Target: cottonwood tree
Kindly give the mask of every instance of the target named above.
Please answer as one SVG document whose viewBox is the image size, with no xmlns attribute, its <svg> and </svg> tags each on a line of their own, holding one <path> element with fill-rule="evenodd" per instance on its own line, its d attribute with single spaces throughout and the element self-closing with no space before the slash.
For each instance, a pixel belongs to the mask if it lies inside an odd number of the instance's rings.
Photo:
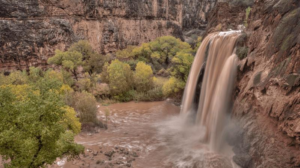
<svg viewBox="0 0 300 168">
<path fill-rule="evenodd" d="M 82 152 L 83 152 L 83 146 L 74 143 L 74 137 L 80 130 L 80 124 L 78 120 L 75 116 L 75 112 L 72 108 L 65 106 L 58 91 L 50 88 L 48 84 L 44 84 L 42 80 L 39 86 L 34 89 L 30 86 L 26 85 L 4 85 L 0 86 L 0 154 L 6 162 L 5 167 L 11 167 L 15 168 L 20 167 L 36 168 L 51 164 L 55 161 L 57 157 L 64 157 L 62 156 L 74 157 Z M 44 88 L 43 91 L 36 89 L 37 88 Z"/>
<path fill-rule="evenodd" d="M 138 62 L 136 68 L 136 72 L 135 70 L 134 75 L 133 77 L 135 86 L 137 91 L 141 92 L 145 92 L 152 88 L 153 86 L 153 72 L 151 66 L 150 66 L 143 62 Z"/>
</svg>

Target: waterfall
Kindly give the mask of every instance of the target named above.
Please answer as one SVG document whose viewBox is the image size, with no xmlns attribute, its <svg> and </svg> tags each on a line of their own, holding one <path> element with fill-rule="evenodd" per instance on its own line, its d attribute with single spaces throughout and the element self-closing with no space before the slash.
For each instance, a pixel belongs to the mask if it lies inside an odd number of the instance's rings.
<svg viewBox="0 0 300 168">
<path fill-rule="evenodd" d="M 237 57 L 235 54 L 235 43 L 241 32 L 239 31 L 229 31 L 225 32 L 221 32 L 209 34 L 203 41 L 198 50 L 192 66 L 184 93 L 181 113 L 187 114 L 192 118 L 194 123 L 205 130 L 205 136 L 203 140 L 209 144 L 209 149 L 213 151 L 218 151 L 220 147 L 219 145 L 227 114 L 229 114 L 231 109 L 231 100 L 233 88 L 236 76 L 237 66 Z"/>
</svg>

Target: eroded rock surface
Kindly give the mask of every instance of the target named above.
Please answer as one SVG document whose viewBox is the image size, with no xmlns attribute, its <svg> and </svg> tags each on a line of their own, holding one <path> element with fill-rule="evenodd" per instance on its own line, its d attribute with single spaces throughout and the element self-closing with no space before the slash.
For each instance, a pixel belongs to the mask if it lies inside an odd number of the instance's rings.
<svg viewBox="0 0 300 168">
<path fill-rule="evenodd" d="M 215 6 L 227 6 L 227 9 L 222 7 L 223 15 L 217 15 L 220 10 L 214 9 L 212 13 L 214 18 L 208 27 L 208 31 L 217 31 L 218 25 L 225 27 L 230 28 L 230 25 L 249 24 L 245 29 L 244 36 L 247 36 L 245 43 L 248 50 L 247 57 L 242 60 L 240 64 L 233 111 L 240 125 L 241 130 L 236 133 L 236 140 L 234 144 L 234 151 L 236 155 L 233 160 L 243 168 L 284 167 L 291 168 L 300 166 L 300 100 L 300 43 L 299 39 L 300 13 L 300 5 L 299 1 L 291 0 L 282 1 L 256 0 L 251 10 L 248 21 L 233 16 L 245 16 L 246 7 L 236 6 L 235 7 L 223 4 L 219 4 Z M 236 15 L 232 11 L 240 11 Z M 237 10 L 232 10 L 236 8 L 241 8 Z"/>
<path fill-rule="evenodd" d="M 55 49 L 64 49 L 74 42 L 83 39 L 88 40 L 97 51 L 104 53 L 109 53 L 125 47 L 128 45 L 138 45 L 144 42 L 148 42 L 160 36 L 167 35 L 172 35 L 179 38 L 183 38 L 183 30 L 198 29 L 205 27 L 207 20 L 207 15 L 217 0 L 190 0 L 186 1 L 176 0 L 8 0 L 0 0 L 0 69 L 23 69 L 33 65 L 43 66 L 48 57 L 53 55 Z"/>
</svg>

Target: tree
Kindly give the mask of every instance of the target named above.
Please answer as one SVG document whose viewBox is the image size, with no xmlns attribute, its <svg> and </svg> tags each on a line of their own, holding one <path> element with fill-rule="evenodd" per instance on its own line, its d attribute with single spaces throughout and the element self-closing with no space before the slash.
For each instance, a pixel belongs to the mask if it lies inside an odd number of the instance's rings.
<svg viewBox="0 0 300 168">
<path fill-rule="evenodd" d="M 92 74 L 94 72 L 100 73 L 105 62 L 108 61 L 108 56 L 105 56 L 98 53 L 94 51 L 92 47 L 89 42 L 85 40 L 81 40 L 71 46 L 68 51 L 75 52 L 73 51 L 78 52 L 82 54 L 82 64 L 84 71 L 90 73 L 88 74 Z"/>
<path fill-rule="evenodd" d="M 171 75 L 182 80 L 182 81 L 186 82 L 188 77 L 191 66 L 193 62 L 194 57 L 189 53 L 183 52 L 177 52 L 177 53 L 174 58 L 173 56 L 172 62 L 172 66 L 169 69 L 169 70 L 171 73 Z"/>
<path fill-rule="evenodd" d="M 148 91 L 153 85 L 153 72 L 151 66 L 150 66 L 143 62 L 138 62 L 137 67 L 136 65 L 136 70 L 133 77 L 135 85 L 137 91 L 144 92 Z"/>
<path fill-rule="evenodd" d="M 122 94 L 129 90 L 130 90 L 132 82 L 132 72 L 129 65 L 118 60 L 114 60 L 109 66 L 108 68 L 109 80 L 109 84 L 111 91 L 111 92 L 113 95 L 117 95 Z"/>
<path fill-rule="evenodd" d="M 133 50 L 137 47 L 133 46 L 127 46 L 127 48 L 122 50 L 118 50 L 116 53 L 116 57 L 119 59 L 130 59 L 134 58 L 134 55 Z"/>
<path fill-rule="evenodd" d="M 154 71 L 158 71 L 163 68 L 167 68 L 170 64 L 173 57 L 179 52 L 192 53 L 193 50 L 189 44 L 185 42 L 182 42 L 181 40 L 171 36 L 162 36 L 164 37 L 160 37 L 153 41 L 149 43 L 145 43 L 138 47 L 133 50 L 133 53 L 138 60 L 153 64 L 154 68 Z"/>
<path fill-rule="evenodd" d="M 2 85 L 0 88 L 0 155 L 6 160 L 11 160 L 4 166 L 9 167 L 21 167 L 36 168 L 45 166 L 47 164 L 51 164 L 59 157 L 67 156 L 71 158 L 83 152 L 83 146 L 74 143 L 74 136 L 80 131 L 80 123 L 74 116 L 74 111 L 63 104 L 61 97 L 56 90 L 49 90 L 43 93 L 28 86 Z M 15 91 L 21 89 L 21 92 Z"/>
<path fill-rule="evenodd" d="M 171 96 L 177 93 L 178 93 L 183 90 L 185 86 L 185 82 L 182 81 L 174 77 L 171 77 L 163 86 L 163 92 L 164 96 Z"/>
<path fill-rule="evenodd" d="M 54 64 L 60 66 L 61 66 L 67 71 L 73 74 L 76 80 L 78 80 L 77 68 L 82 65 L 82 58 L 83 58 L 82 54 L 76 51 L 68 51 L 64 52 L 59 50 L 56 50 L 54 56 L 48 59 L 48 64 Z"/>
</svg>

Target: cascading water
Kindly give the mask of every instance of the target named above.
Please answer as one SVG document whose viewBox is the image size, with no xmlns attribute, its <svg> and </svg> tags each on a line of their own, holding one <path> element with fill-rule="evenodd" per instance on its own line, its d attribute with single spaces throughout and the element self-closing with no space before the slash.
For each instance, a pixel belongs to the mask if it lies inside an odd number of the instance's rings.
<svg viewBox="0 0 300 168">
<path fill-rule="evenodd" d="M 227 125 L 229 119 L 231 108 L 231 98 L 237 70 L 237 57 L 235 54 L 235 44 L 237 39 L 241 33 L 240 31 L 230 31 L 226 32 L 222 32 L 209 34 L 203 41 L 198 50 L 191 69 L 183 97 L 181 114 L 161 123 L 157 124 L 160 141 L 163 142 L 162 146 L 166 146 L 168 150 L 166 152 L 169 158 L 166 163 L 172 163 L 172 167 L 181 168 L 237 168 L 232 159 L 233 153 L 231 149 L 223 140 L 223 135 L 226 134 L 225 128 L 230 129 L 231 125 Z"/>
<path fill-rule="evenodd" d="M 216 151 L 219 149 L 219 143 L 224 125 L 226 119 L 226 115 L 230 110 L 230 100 L 232 93 L 237 67 L 237 57 L 234 53 L 235 45 L 237 39 L 240 34 L 240 31 L 229 31 L 227 32 L 221 32 L 208 35 L 204 40 L 197 52 L 187 83 L 182 104 L 182 113 L 189 113 L 195 116 L 195 123 L 206 130 L 204 140 L 209 142 L 209 149 Z M 200 100 L 198 102 L 194 100 Z"/>
</svg>

